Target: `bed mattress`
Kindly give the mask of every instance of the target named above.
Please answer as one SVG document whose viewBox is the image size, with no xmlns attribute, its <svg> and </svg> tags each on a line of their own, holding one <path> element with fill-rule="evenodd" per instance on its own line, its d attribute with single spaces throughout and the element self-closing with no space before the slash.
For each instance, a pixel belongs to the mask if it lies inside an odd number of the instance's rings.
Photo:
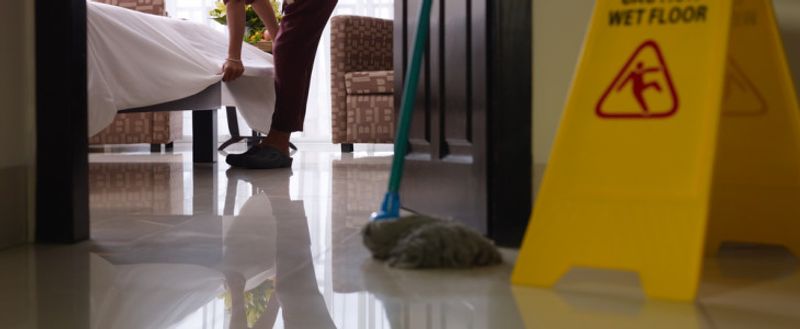
<svg viewBox="0 0 800 329">
<path fill-rule="evenodd" d="M 110 5 L 87 1 L 87 48 L 89 112 L 89 136 L 96 134 L 109 125 L 120 110 L 150 106 L 192 96 L 221 81 L 221 67 L 227 57 L 228 35 L 202 24 L 176 19 L 146 14 Z M 244 76 L 232 82 L 219 84 L 222 95 L 222 106 L 236 106 L 249 126 L 257 131 L 268 132 L 275 102 L 274 81 L 274 70 L 272 56 L 246 43 L 241 54 L 245 69 Z"/>
</svg>

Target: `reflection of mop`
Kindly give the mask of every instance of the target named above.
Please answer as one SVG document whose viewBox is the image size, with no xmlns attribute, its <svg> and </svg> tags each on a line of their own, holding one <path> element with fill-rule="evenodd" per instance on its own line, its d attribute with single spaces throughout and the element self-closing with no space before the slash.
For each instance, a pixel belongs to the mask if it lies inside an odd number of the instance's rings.
<svg viewBox="0 0 800 329">
<path fill-rule="evenodd" d="M 418 215 L 400 218 L 399 189 L 406 155 L 408 134 L 418 82 L 424 48 L 427 41 L 432 0 L 423 0 L 419 15 L 415 39 L 412 49 L 412 58 L 406 76 L 402 98 L 400 116 L 395 144 L 395 150 L 388 189 L 380 210 L 372 215 L 373 220 L 362 231 L 364 243 L 376 259 L 388 261 L 389 266 L 407 268 L 462 267 L 493 265 L 502 261 L 499 253 L 492 242 L 471 229 L 452 221 L 446 221 Z"/>
</svg>

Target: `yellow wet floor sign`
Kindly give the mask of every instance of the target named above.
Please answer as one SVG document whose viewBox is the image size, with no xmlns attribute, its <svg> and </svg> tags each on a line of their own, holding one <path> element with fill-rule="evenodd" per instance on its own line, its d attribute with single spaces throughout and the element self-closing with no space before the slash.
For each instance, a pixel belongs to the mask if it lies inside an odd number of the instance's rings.
<svg viewBox="0 0 800 329">
<path fill-rule="evenodd" d="M 598 0 L 555 144 L 512 279 L 513 284 L 551 286 L 574 265 L 637 271 L 647 296 L 690 301 L 696 295 L 704 251 L 714 252 L 721 242 L 733 241 L 783 244 L 800 256 L 800 119 L 796 97 L 770 0 Z"/>
</svg>

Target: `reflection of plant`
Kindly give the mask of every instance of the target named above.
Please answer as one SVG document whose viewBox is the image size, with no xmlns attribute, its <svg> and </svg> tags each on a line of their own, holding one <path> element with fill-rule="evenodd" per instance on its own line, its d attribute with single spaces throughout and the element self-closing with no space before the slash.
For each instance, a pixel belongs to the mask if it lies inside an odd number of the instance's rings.
<svg viewBox="0 0 800 329">
<path fill-rule="evenodd" d="M 273 285 L 273 281 L 267 280 L 258 286 L 244 293 L 244 305 L 248 328 L 252 328 L 261 316 L 265 313 L 269 299 L 271 298 L 274 290 Z M 228 313 L 232 312 L 232 306 L 231 293 L 228 291 L 224 293 L 225 306 Z"/>
<path fill-rule="evenodd" d="M 246 29 L 244 37 L 244 41 L 253 44 L 264 39 L 265 27 L 263 23 L 260 19 L 251 5 L 246 5 L 245 15 L 246 17 L 245 25 Z M 227 10 L 226 6 L 222 1 L 218 1 L 215 8 L 209 12 L 212 19 L 220 24 L 227 25 Z M 277 21 L 280 22 L 282 18 L 277 0 L 269 0 L 274 10 Z"/>
</svg>

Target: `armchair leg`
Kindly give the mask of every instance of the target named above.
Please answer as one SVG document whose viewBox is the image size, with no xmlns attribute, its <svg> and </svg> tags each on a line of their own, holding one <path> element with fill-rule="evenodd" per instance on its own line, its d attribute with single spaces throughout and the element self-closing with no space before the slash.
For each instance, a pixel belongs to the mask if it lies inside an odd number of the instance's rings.
<svg viewBox="0 0 800 329">
<path fill-rule="evenodd" d="M 161 146 L 163 144 L 150 144 L 150 149 L 151 153 L 160 153 L 162 149 Z M 164 144 L 163 143 L 165 152 L 170 152 L 174 150 L 174 142 L 169 142 L 171 143 Z"/>
<path fill-rule="evenodd" d="M 352 153 L 354 150 L 354 145 L 351 143 L 342 143 L 341 146 L 341 152 L 344 153 Z"/>
</svg>

